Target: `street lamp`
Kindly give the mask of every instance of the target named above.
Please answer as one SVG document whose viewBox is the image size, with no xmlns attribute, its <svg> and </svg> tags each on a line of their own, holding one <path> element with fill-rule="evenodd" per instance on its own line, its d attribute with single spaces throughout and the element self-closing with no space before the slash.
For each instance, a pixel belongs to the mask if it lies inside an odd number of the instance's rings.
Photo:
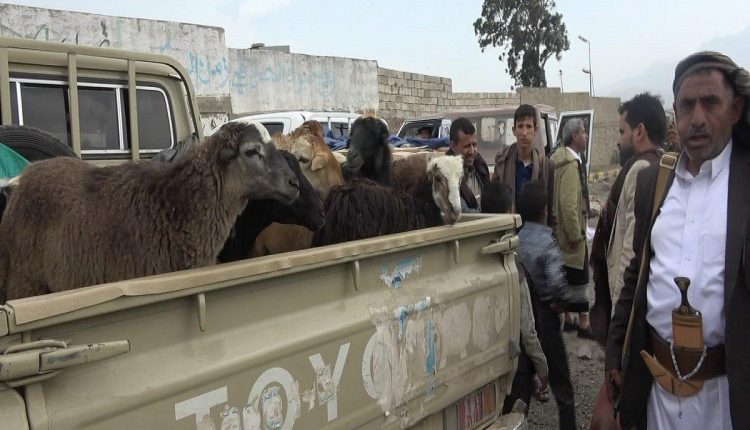
<svg viewBox="0 0 750 430">
<path fill-rule="evenodd" d="M 588 45 L 588 55 L 589 65 L 588 69 L 583 68 L 583 72 L 589 75 L 590 79 L 590 96 L 594 97 L 593 80 L 593 75 L 591 65 L 591 52 L 590 41 L 586 38 L 578 34 L 578 38 L 582 41 Z"/>
</svg>

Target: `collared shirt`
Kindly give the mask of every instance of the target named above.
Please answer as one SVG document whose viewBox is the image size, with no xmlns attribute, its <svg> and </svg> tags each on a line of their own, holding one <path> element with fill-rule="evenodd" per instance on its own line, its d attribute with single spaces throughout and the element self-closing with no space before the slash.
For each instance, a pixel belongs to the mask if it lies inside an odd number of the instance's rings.
<svg viewBox="0 0 750 430">
<path fill-rule="evenodd" d="M 526 165 L 522 160 L 518 159 L 516 160 L 515 183 L 515 204 L 517 209 L 519 205 L 519 199 L 521 192 L 523 184 L 529 181 L 531 181 L 533 172 L 533 164 L 534 163 L 530 162 Z"/>
<path fill-rule="evenodd" d="M 482 189 L 482 184 L 480 179 L 475 169 L 465 169 L 465 173 L 468 187 L 471 190 L 480 206 L 481 208 L 481 203 L 480 201 Z"/>
<path fill-rule="evenodd" d="M 687 156 L 682 154 L 675 171 L 675 178 L 653 227 L 651 238 L 652 257 L 647 292 L 647 321 L 664 340 L 673 340 L 671 313 L 681 302 L 681 295 L 673 279 L 678 276 L 688 277 L 691 281 L 688 293 L 689 303 L 702 313 L 704 343 L 709 347 L 724 343 L 724 279 L 729 166 L 732 149 L 731 141 L 715 159 L 704 162 L 696 177 L 686 170 Z M 681 400 L 665 391 L 655 381 L 648 404 L 648 428 L 702 429 L 707 428 L 732 428 L 729 413 L 728 385 L 726 375 L 706 381 L 698 394 Z M 680 369 L 684 375 L 693 369 Z M 683 418 L 677 417 L 681 409 Z"/>
<path fill-rule="evenodd" d="M 564 147 L 569 151 L 576 160 L 580 163 L 582 163 L 582 160 L 579 154 L 569 146 Z"/>
</svg>

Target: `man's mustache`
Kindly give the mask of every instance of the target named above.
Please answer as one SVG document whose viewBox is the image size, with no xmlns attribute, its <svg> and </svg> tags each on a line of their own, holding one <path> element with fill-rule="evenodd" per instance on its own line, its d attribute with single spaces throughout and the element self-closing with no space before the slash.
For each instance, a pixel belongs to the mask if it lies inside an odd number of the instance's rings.
<svg viewBox="0 0 750 430">
<path fill-rule="evenodd" d="M 703 126 L 704 127 L 695 128 L 691 128 L 688 132 L 686 138 L 687 139 L 688 139 L 708 137 L 712 136 L 710 131 L 707 127 Z"/>
</svg>

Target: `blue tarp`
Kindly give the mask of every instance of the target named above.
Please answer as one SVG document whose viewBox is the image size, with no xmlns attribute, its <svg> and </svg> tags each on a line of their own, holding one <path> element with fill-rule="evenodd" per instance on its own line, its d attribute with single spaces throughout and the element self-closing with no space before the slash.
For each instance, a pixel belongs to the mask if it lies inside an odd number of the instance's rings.
<svg viewBox="0 0 750 430">
<path fill-rule="evenodd" d="M 401 138 L 396 135 L 391 135 L 388 140 L 388 143 L 396 147 L 427 147 L 433 149 L 449 146 L 449 140 L 447 137 L 426 139 L 411 137 L 404 139 Z M 349 140 L 349 136 L 343 136 L 339 138 L 334 138 L 332 133 L 326 132 L 325 140 L 330 149 L 335 151 L 336 150 L 344 149 L 348 147 Z"/>
</svg>

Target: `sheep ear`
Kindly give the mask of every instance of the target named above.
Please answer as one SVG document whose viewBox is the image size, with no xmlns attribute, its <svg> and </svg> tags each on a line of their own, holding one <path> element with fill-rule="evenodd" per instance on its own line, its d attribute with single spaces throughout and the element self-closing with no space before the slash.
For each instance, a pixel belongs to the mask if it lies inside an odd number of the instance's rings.
<svg viewBox="0 0 750 430">
<path fill-rule="evenodd" d="M 221 148 L 219 154 L 219 161 L 224 164 L 228 163 L 238 155 L 237 151 L 231 148 Z"/>
<path fill-rule="evenodd" d="M 326 164 L 326 160 L 324 156 L 323 155 L 319 155 L 319 156 L 314 157 L 311 164 L 311 169 L 312 171 L 316 171 L 322 169 Z"/>
</svg>

